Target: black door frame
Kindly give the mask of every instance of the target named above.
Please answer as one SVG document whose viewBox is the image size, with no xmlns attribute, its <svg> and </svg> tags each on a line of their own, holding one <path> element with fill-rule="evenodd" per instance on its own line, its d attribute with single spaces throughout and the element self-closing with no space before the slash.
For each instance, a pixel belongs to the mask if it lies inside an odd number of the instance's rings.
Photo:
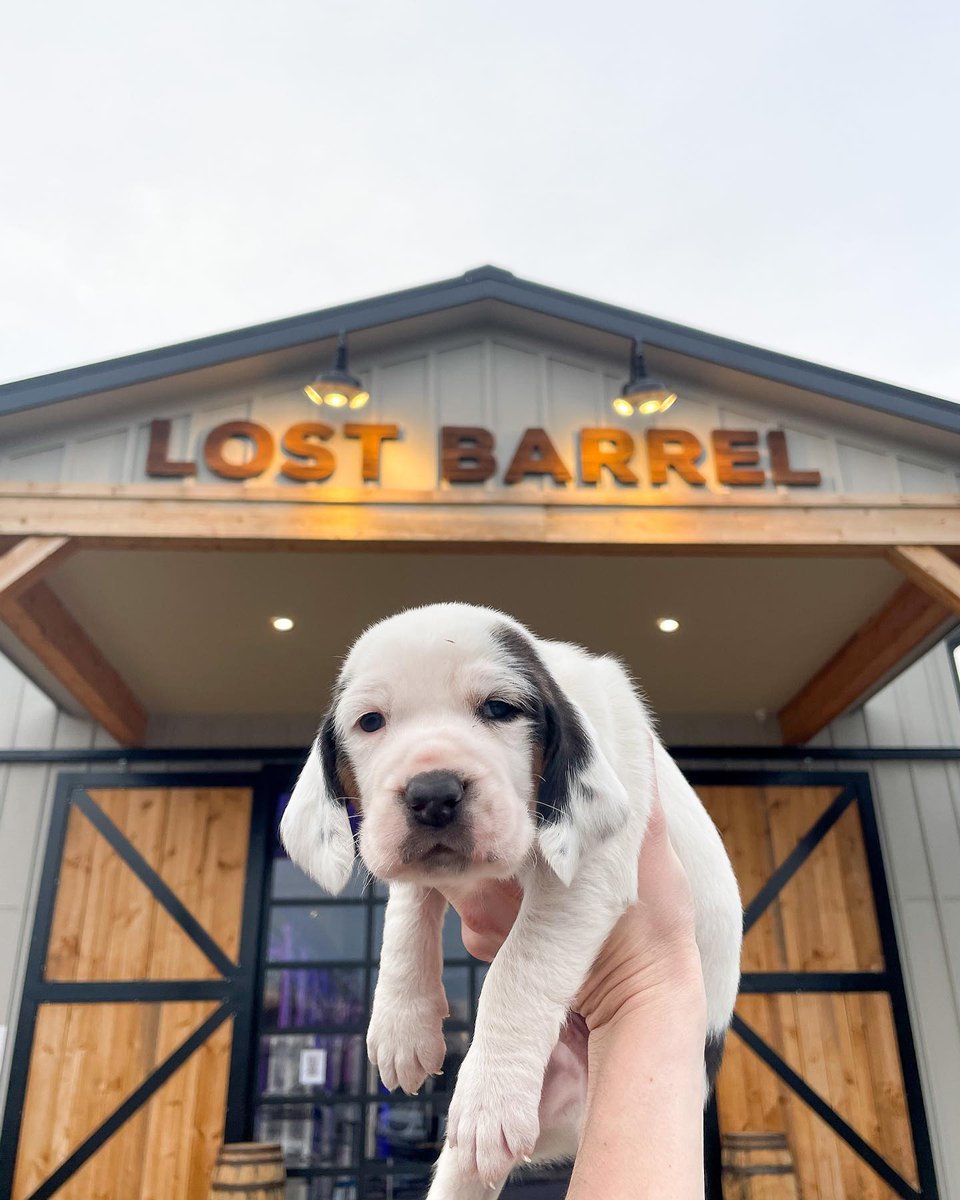
<svg viewBox="0 0 960 1200">
<path fill-rule="evenodd" d="M 263 789 L 263 771 L 220 771 L 206 772 L 61 774 L 57 781 L 15 1039 L 0 1141 L 0 1197 L 11 1194 L 37 1018 L 41 1004 L 206 1000 L 219 1001 L 217 1009 L 169 1056 L 159 1064 L 109 1116 L 85 1138 L 32 1194 L 28 1200 L 49 1200 L 160 1087 L 222 1023 L 232 1017 L 234 1024 L 228 1080 L 225 1134 L 227 1140 L 243 1140 L 248 1125 L 247 1100 L 259 963 L 260 929 L 270 811 Z M 222 971 L 221 980 L 104 981 L 53 982 L 43 978 L 70 810 L 79 807 L 180 927 Z M 238 963 L 232 963 L 193 916 L 88 795 L 88 789 L 182 788 L 244 787 L 252 790 L 251 819 L 242 910 Z"/>
</svg>

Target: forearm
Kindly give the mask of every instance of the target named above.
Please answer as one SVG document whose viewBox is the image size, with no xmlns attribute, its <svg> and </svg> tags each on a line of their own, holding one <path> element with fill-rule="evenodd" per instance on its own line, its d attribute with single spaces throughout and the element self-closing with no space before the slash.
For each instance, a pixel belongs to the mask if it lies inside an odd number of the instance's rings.
<svg viewBox="0 0 960 1200">
<path fill-rule="evenodd" d="M 591 1035 L 589 1047 L 590 1088 L 585 1124 L 567 1200 L 697 1200 L 704 1195 L 702 1133 L 705 1022 L 700 1004 L 665 996 L 663 1002 L 637 1009 Z"/>
<path fill-rule="evenodd" d="M 442 974 L 442 928 L 446 905 L 446 899 L 436 890 L 406 883 L 392 886 L 385 914 L 379 978 L 380 983 L 398 993 L 408 992 L 418 997 L 440 987 Z"/>
</svg>

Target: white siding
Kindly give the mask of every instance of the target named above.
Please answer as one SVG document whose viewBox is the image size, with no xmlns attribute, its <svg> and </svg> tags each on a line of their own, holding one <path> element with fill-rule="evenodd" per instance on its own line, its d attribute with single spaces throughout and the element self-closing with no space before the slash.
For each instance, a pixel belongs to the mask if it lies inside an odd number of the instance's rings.
<svg viewBox="0 0 960 1200">
<path fill-rule="evenodd" d="M 941 1192 L 945 1198 L 960 1198 L 960 980 L 960 762 L 876 763 L 871 773 L 892 900 Z M 941 643 L 855 712 L 833 723 L 817 743 L 832 746 L 913 747 L 960 746 L 960 707 L 946 645 Z"/>
<path fill-rule="evenodd" d="M 495 431 L 499 472 L 486 489 L 497 488 L 524 428 L 543 425 L 576 477 L 576 430 L 595 423 L 625 428 L 641 443 L 644 429 L 658 425 L 688 429 L 706 445 L 713 428 L 747 428 L 761 433 L 761 463 L 766 466 L 765 431 L 784 429 L 793 466 L 821 470 L 823 492 L 956 492 L 960 486 L 954 461 L 840 424 L 825 430 L 822 418 L 809 419 L 676 377 L 667 377 L 682 398 L 665 416 L 642 422 L 617 417 L 608 405 L 623 375 L 623 363 L 593 357 L 503 331 L 491 335 L 480 329 L 411 343 L 405 349 L 354 365 L 373 393 L 370 406 L 359 413 L 322 413 L 337 430 L 328 444 L 338 464 L 328 486 L 358 486 L 360 443 L 344 438 L 338 428 L 347 421 L 398 422 L 403 437 L 383 447 L 381 485 L 428 490 L 437 486 L 437 428 L 442 424 L 480 425 Z M 114 416 L 67 425 L 38 437 L 23 436 L 0 445 L 0 481 L 132 483 L 145 481 L 147 427 L 155 416 L 171 419 L 170 457 L 198 462 L 197 485 L 216 480 L 203 464 L 202 443 L 211 427 L 231 419 L 253 419 L 278 434 L 292 423 L 322 416 L 301 395 L 302 376 L 273 379 L 217 392 L 202 392 Z M 279 445 L 272 467 L 245 487 L 283 483 Z M 664 491 L 686 494 L 690 487 L 672 473 Z M 553 488 L 554 484 L 533 478 L 518 486 L 530 492 Z M 639 445 L 633 466 L 645 488 L 645 455 Z M 705 466 L 708 491 L 730 490 L 717 485 L 709 465 Z M 605 472 L 602 487 L 619 487 Z M 236 443 L 229 453 L 244 454 L 242 443 Z"/>
<path fill-rule="evenodd" d="M 18 765 L 0 767 L 0 1021 L 8 1030 L 0 1076 L 0 1111 L 5 1095 L 37 891 L 42 865 L 56 772 L 48 766 Z M 0 747 L 14 749 L 88 749 L 104 743 L 104 737 L 93 723 L 62 712 L 5 658 L 0 655 Z"/>
</svg>

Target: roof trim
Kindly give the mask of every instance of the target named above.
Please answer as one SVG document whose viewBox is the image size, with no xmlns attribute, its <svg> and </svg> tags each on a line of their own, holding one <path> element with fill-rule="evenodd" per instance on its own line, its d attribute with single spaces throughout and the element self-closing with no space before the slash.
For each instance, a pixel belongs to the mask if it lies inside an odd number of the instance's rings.
<svg viewBox="0 0 960 1200">
<path fill-rule="evenodd" d="M 270 352 L 280 351 L 347 332 L 384 325 L 485 300 L 497 301 L 627 338 L 639 337 L 651 345 L 804 390 L 820 393 L 889 415 L 960 434 L 960 404 L 834 369 L 522 279 L 500 268 L 485 266 L 456 277 L 314 312 L 11 383 L 0 385 L 0 415 L 32 409 L 84 396 L 119 389 Z"/>
</svg>

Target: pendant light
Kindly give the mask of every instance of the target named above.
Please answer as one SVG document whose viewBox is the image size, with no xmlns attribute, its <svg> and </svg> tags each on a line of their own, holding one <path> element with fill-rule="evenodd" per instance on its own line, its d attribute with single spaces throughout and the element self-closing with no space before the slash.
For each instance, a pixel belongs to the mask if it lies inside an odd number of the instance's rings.
<svg viewBox="0 0 960 1200">
<path fill-rule="evenodd" d="M 643 354 L 642 343 L 635 338 L 632 345 L 630 378 L 624 383 L 618 396 L 612 400 L 612 407 L 617 414 L 626 418 L 637 412 L 644 416 L 664 412 L 670 408 L 677 399 L 677 394 L 661 381 L 650 377 L 647 373 Z"/>
<path fill-rule="evenodd" d="M 319 406 L 325 405 L 334 408 L 344 408 L 359 409 L 366 405 L 370 397 L 360 380 L 349 373 L 346 334 L 342 332 L 339 336 L 335 361 L 333 367 L 319 373 L 313 381 L 304 387 L 304 392 L 311 401 Z"/>
</svg>

